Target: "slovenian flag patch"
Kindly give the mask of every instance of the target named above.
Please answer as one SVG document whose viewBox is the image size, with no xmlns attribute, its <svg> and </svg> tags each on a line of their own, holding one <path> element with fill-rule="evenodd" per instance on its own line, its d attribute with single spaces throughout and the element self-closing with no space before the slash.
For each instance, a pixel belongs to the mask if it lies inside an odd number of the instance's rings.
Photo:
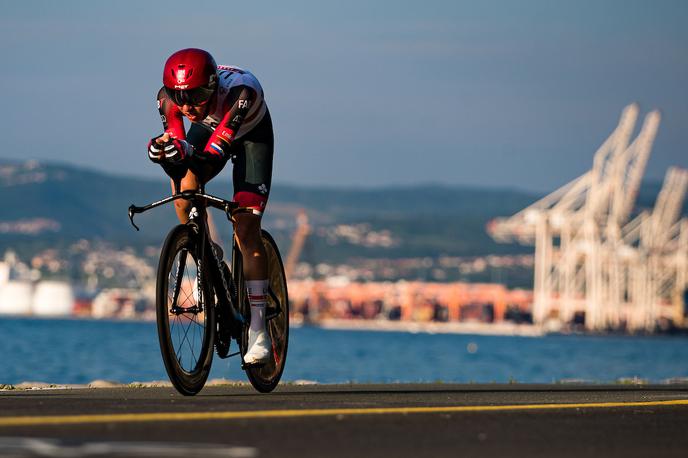
<svg viewBox="0 0 688 458">
<path fill-rule="evenodd" d="M 224 152 L 222 148 L 217 144 L 213 142 L 210 146 L 214 150 L 219 154 L 224 156 Z"/>
</svg>

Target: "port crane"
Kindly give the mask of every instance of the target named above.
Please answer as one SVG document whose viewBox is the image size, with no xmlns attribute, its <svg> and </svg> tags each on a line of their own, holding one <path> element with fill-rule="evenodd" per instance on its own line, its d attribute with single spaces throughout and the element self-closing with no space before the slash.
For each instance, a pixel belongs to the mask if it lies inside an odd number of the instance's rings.
<svg viewBox="0 0 688 458">
<path fill-rule="evenodd" d="M 307 214 L 302 208 L 296 216 L 297 226 L 292 238 L 292 243 L 285 262 L 285 272 L 287 279 L 291 278 L 297 264 L 299 258 L 311 229 Z"/>
<path fill-rule="evenodd" d="M 632 103 L 623 110 L 617 126 L 594 154 L 592 168 L 581 176 L 512 216 L 494 220 L 488 226 L 488 232 L 498 242 L 516 242 L 535 245 L 535 260 L 533 317 L 537 323 L 583 321 L 589 330 L 599 330 L 622 327 L 651 330 L 662 316 L 660 305 L 668 295 L 676 299 L 686 287 L 686 265 L 678 254 L 686 247 L 685 220 L 678 220 L 686 188 L 686 171 L 673 168 L 669 171 L 653 211 L 631 219 L 639 188 L 659 125 L 661 117 L 657 109 L 647 114 L 637 136 L 631 141 L 639 112 L 638 106 Z"/>
</svg>

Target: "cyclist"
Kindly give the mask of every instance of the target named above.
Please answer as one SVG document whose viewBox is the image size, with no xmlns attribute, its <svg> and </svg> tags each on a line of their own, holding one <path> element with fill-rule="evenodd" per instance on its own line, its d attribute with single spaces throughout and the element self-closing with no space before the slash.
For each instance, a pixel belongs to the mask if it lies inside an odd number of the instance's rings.
<svg viewBox="0 0 688 458">
<path fill-rule="evenodd" d="M 212 56 L 205 50 L 191 48 L 178 51 L 170 56 L 164 65 L 163 86 L 158 94 L 157 103 L 165 133 L 150 140 L 147 150 L 150 160 L 161 165 L 172 181 L 181 180 L 181 191 L 196 190 L 219 173 L 230 158 L 233 163 L 233 198 L 240 206 L 249 208 L 251 212 L 236 214 L 235 219 L 235 232 L 243 257 L 243 265 L 251 311 L 248 350 L 244 357 L 245 364 L 261 364 L 269 358 L 271 343 L 265 328 L 265 307 L 268 288 L 266 255 L 261 236 L 261 218 L 267 203 L 271 182 L 274 143 L 271 119 L 260 83 L 250 72 L 234 66 L 217 66 Z M 180 223 L 187 223 L 191 202 L 180 199 L 175 202 L 175 209 Z M 183 117 L 190 121 L 190 128 L 185 132 Z"/>
</svg>

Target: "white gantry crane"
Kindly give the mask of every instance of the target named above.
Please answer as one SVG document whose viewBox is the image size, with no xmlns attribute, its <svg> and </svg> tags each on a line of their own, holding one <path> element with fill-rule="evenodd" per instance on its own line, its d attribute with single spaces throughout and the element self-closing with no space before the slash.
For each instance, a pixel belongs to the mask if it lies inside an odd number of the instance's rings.
<svg viewBox="0 0 688 458">
<path fill-rule="evenodd" d="M 688 188 L 688 171 L 672 167 L 668 171 L 652 212 L 645 212 L 639 215 L 637 246 L 639 260 L 634 271 L 637 279 L 630 290 L 634 295 L 634 302 L 645 305 L 633 310 L 634 316 L 632 321 L 636 328 L 652 329 L 657 319 L 665 318 L 681 324 L 684 316 L 683 294 L 688 286 L 685 275 L 686 252 L 686 218 L 680 219 L 685 195 Z M 637 241 L 630 238 L 631 243 Z"/>
<path fill-rule="evenodd" d="M 539 324 L 554 318 L 566 323 L 583 319 L 587 328 L 593 330 L 624 327 L 652 329 L 660 315 L 659 305 L 668 294 L 675 299 L 678 290 L 686 285 L 687 262 L 677 254 L 686 243 L 685 224 L 677 221 L 685 192 L 686 172 L 676 169 L 670 170 L 653 212 L 630 219 L 642 178 L 660 122 L 659 111 L 647 113 L 638 135 L 631 141 L 638 116 L 638 106 L 633 104 L 623 110 L 618 126 L 595 153 L 592 169 L 566 185 L 509 218 L 497 218 L 487 228 L 494 239 L 501 242 L 517 241 L 526 244 L 535 244 L 535 264 L 533 318 Z"/>
</svg>

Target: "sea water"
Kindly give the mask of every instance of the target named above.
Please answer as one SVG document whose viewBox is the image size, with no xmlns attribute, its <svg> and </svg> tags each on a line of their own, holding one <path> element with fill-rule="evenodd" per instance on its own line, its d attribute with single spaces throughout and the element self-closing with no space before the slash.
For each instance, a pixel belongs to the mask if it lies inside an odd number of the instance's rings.
<svg viewBox="0 0 688 458">
<path fill-rule="evenodd" d="M 392 332 L 327 330 L 311 327 L 291 328 L 287 364 L 282 380 L 289 381 L 306 380 L 324 383 L 375 382 L 451 382 L 466 383 L 493 382 L 546 383 L 567 381 L 611 382 L 636 378 L 653 382 L 661 382 L 688 377 L 688 338 L 682 337 L 652 336 L 648 337 L 564 335 L 529 337 L 465 335 Z M 155 323 L 82 320 L 58 320 L 19 318 L 0 318 L 0 384 L 15 384 L 26 381 L 66 384 L 84 384 L 97 379 L 126 383 L 167 380 L 159 349 Z M 215 357 L 210 378 L 245 380 L 237 357 L 224 360 Z"/>
</svg>

